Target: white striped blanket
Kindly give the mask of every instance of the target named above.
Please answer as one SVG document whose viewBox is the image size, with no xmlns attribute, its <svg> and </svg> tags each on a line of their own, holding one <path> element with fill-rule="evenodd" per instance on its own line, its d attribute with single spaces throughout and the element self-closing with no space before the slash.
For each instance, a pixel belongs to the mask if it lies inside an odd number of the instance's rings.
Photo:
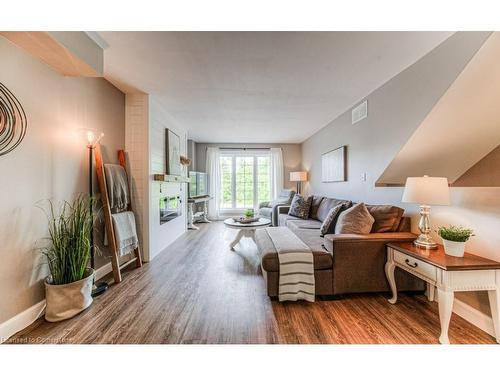
<svg viewBox="0 0 500 375">
<path fill-rule="evenodd" d="M 305 300 L 311 302 L 315 302 L 315 281 L 314 274 L 313 255 L 311 250 L 305 243 L 286 227 L 271 227 L 266 230 L 276 249 L 279 260 L 279 301 L 290 301 Z"/>
</svg>

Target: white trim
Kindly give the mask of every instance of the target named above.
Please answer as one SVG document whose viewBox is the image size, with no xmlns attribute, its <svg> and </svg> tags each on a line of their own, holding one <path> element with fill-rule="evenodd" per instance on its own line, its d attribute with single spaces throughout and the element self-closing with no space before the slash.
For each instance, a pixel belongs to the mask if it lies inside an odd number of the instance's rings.
<svg viewBox="0 0 500 375">
<path fill-rule="evenodd" d="M 485 314 L 466 303 L 456 298 L 455 297 L 452 311 L 456 314 L 483 331 L 492 336 L 495 337 L 495 333 L 494 328 L 493 321 L 492 317 Z M 435 302 L 438 302 L 438 298 L 439 293 L 435 293 Z"/>
<path fill-rule="evenodd" d="M 22 330 L 30 325 L 44 314 L 45 310 L 46 303 L 45 299 L 16 315 L 10 319 L 0 324 L 0 343 L 2 343 L 10 337 L 16 333 Z"/>
<path fill-rule="evenodd" d="M 492 318 L 484 313 L 461 301 L 455 298 L 453 309 L 453 312 L 490 335 L 495 337 L 495 333 Z"/>
<path fill-rule="evenodd" d="M 5 341 L 13 335 L 27 327 L 44 315 L 46 303 L 45 299 L 14 316 L 8 320 L 0 324 L 0 344 Z M 111 263 L 108 263 L 96 270 L 95 274 L 97 281 L 112 271 L 112 267 Z"/>
</svg>

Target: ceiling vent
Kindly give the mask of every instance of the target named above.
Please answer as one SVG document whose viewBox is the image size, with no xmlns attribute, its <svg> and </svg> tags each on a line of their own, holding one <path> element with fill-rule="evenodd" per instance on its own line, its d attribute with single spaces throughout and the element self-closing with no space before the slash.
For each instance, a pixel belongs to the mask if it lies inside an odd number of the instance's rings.
<svg viewBox="0 0 500 375">
<path fill-rule="evenodd" d="M 352 110 L 352 124 L 354 124 L 362 120 L 367 117 L 367 99 L 353 109 Z"/>
</svg>

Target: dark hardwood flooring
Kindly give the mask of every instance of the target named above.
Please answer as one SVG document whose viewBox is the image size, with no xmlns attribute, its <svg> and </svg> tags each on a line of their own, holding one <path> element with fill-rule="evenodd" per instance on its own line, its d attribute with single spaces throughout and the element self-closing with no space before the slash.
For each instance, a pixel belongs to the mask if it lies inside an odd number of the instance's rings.
<svg viewBox="0 0 500 375">
<path fill-rule="evenodd" d="M 112 286 L 108 292 L 96 298 L 91 307 L 72 319 L 57 323 L 48 323 L 42 318 L 10 339 L 10 343 L 173 343 L 196 344 L 215 343 L 226 344 L 255 343 L 348 344 L 437 344 L 440 331 L 437 304 L 428 302 L 424 295 L 401 295 L 396 305 L 388 304 L 386 294 L 351 295 L 339 300 L 290 303 L 272 301 L 266 296 L 255 247 L 247 238 L 235 253 L 228 250 L 228 245 L 235 235 L 234 230 L 225 228 L 222 223 L 200 224 L 200 231 L 190 231 L 141 269 L 133 269 L 125 273 L 123 282 Z M 450 343 L 495 343 L 493 338 L 454 314 L 450 327 Z"/>
</svg>

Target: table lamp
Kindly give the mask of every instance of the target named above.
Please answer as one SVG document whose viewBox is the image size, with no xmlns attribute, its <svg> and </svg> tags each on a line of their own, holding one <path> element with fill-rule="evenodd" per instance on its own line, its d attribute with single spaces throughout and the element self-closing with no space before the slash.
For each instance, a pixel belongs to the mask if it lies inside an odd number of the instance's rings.
<svg viewBox="0 0 500 375">
<path fill-rule="evenodd" d="M 449 187 L 447 178 L 423 176 L 424 177 L 408 177 L 406 181 L 405 188 L 401 202 L 412 203 L 418 203 L 420 206 L 420 214 L 419 229 L 421 233 L 413 243 L 418 247 L 429 249 L 436 249 L 437 245 L 430 235 L 430 206 L 435 205 L 449 205 Z"/>
<path fill-rule="evenodd" d="M 307 181 L 307 172 L 305 171 L 297 171 L 295 172 L 290 172 L 290 181 L 292 182 L 296 182 L 297 184 L 297 193 L 301 193 L 301 185 L 303 181 Z"/>
</svg>

